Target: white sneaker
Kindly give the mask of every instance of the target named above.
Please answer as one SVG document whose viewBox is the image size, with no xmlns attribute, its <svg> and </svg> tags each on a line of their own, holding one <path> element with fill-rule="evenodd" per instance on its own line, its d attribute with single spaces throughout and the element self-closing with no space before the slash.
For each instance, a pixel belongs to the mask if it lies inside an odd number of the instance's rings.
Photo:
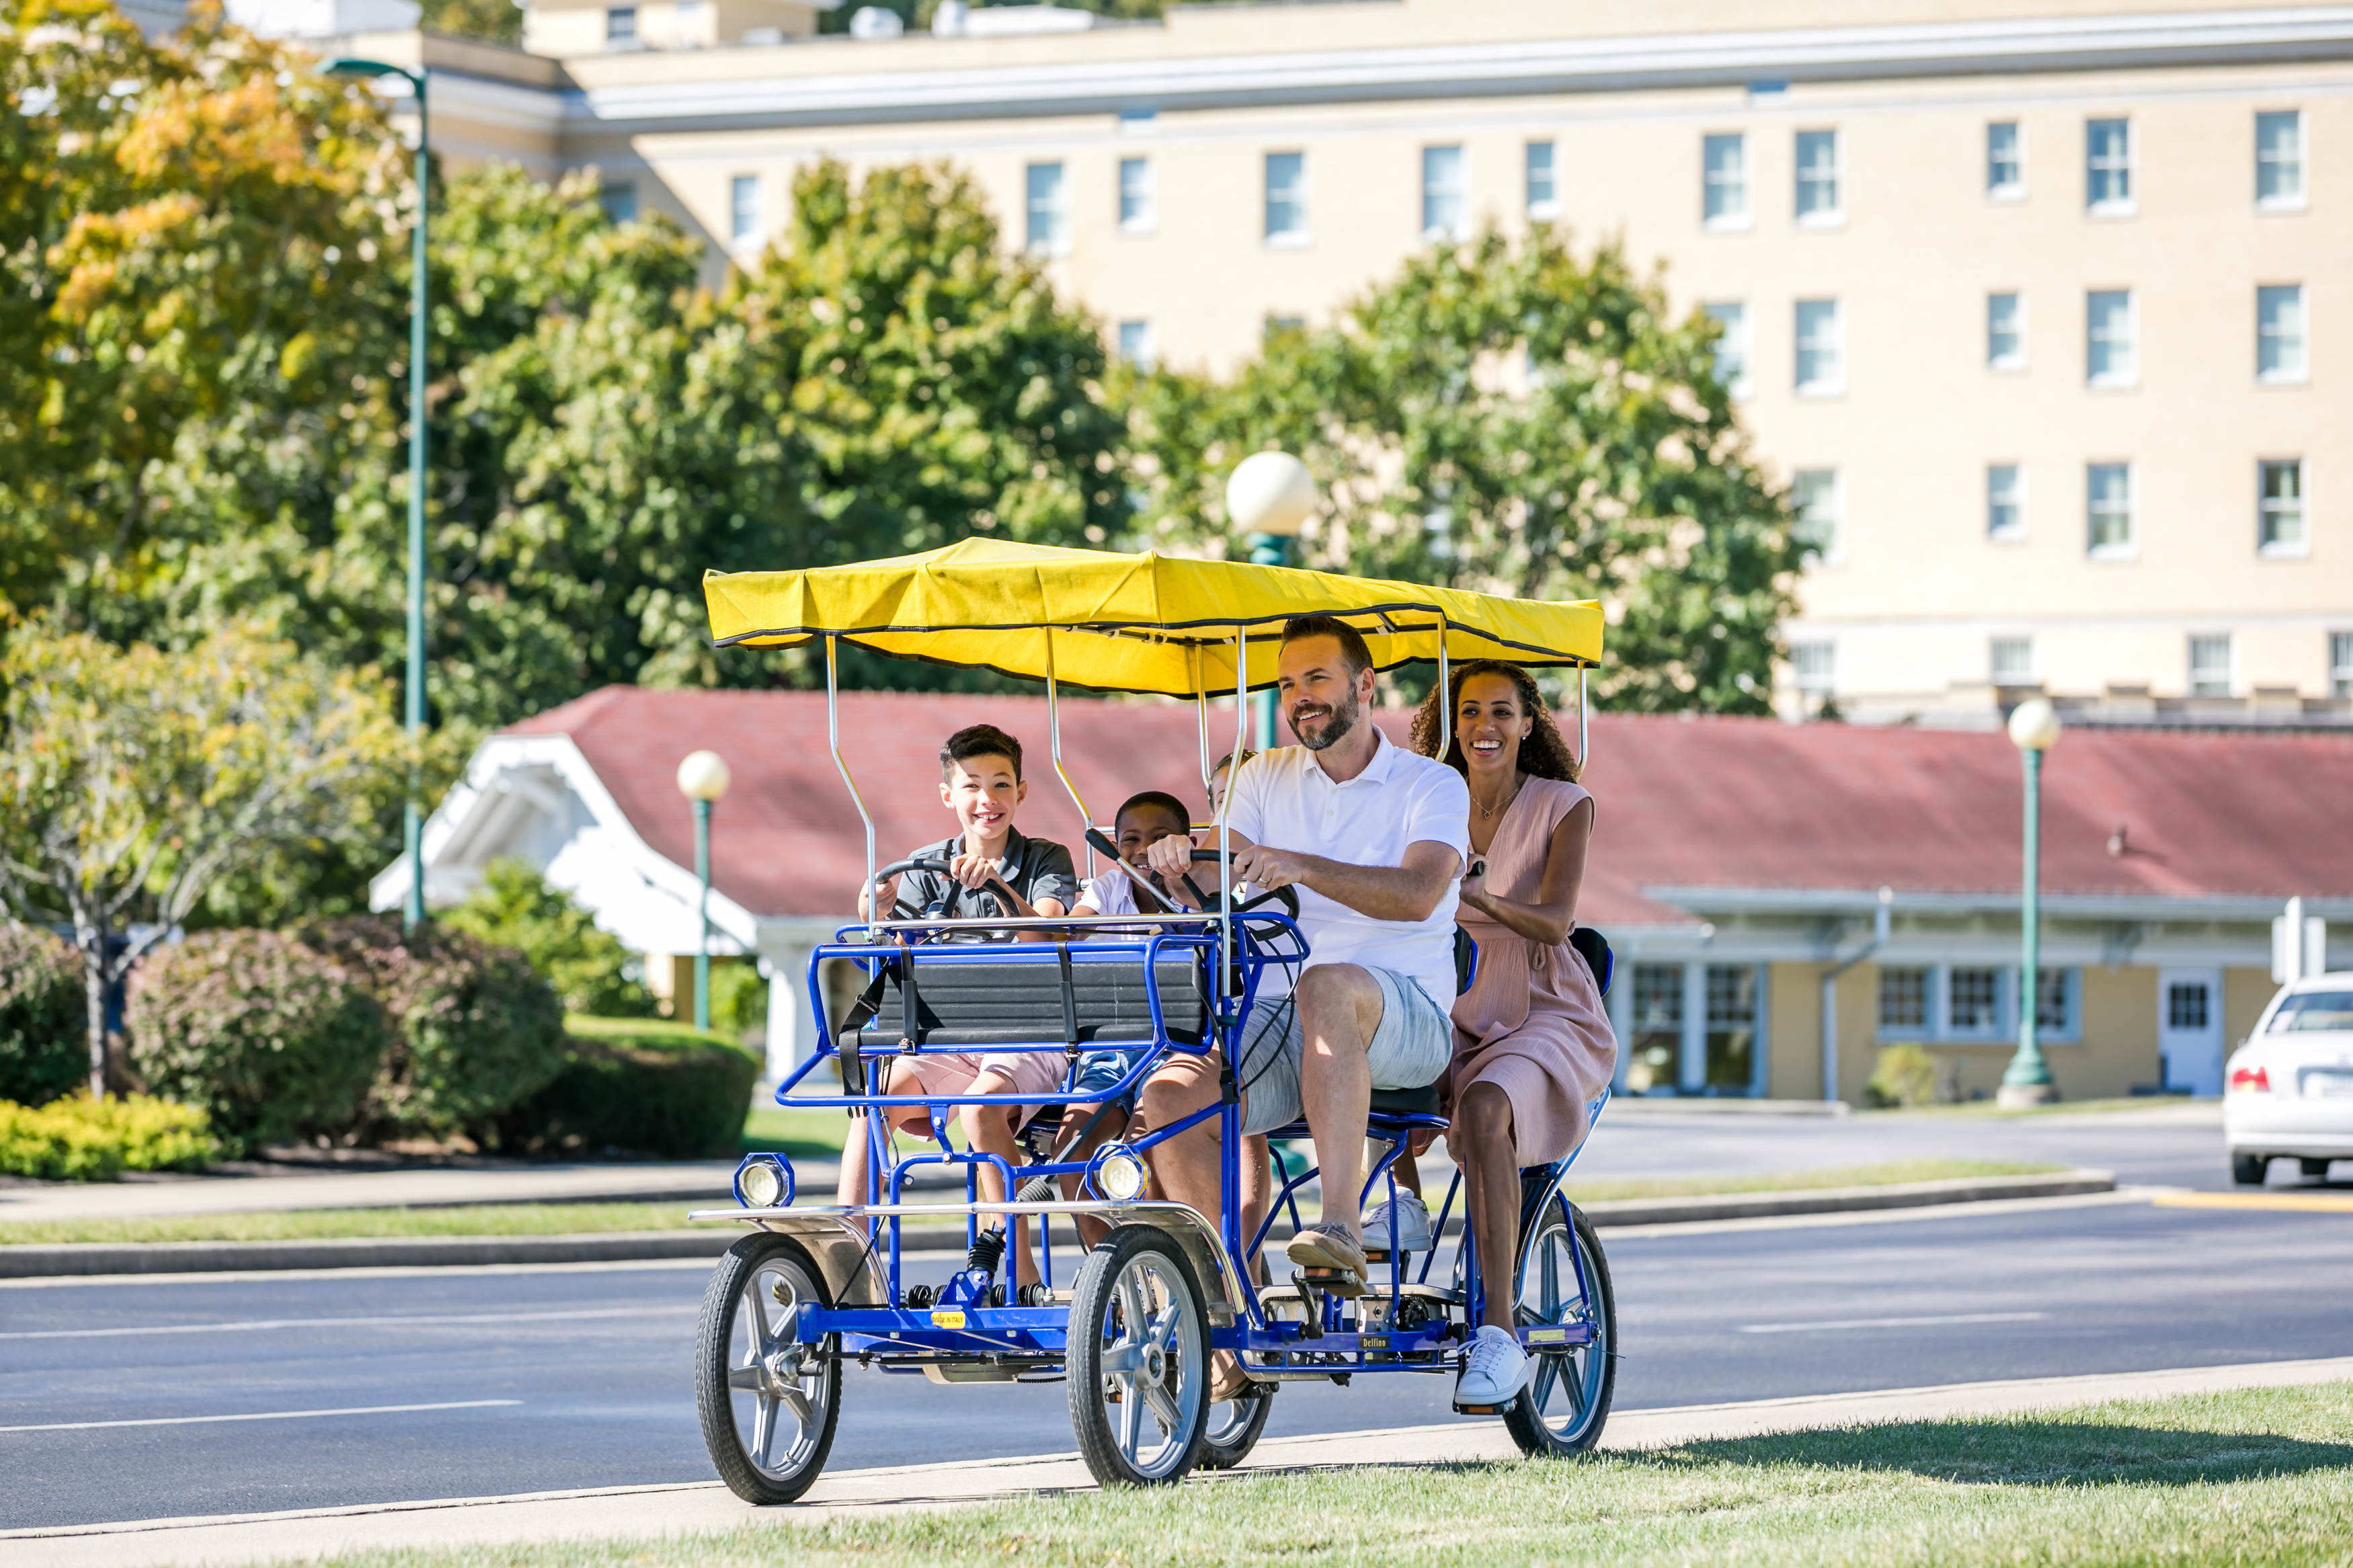
<svg viewBox="0 0 2353 1568">
<path fill-rule="evenodd" d="M 1469 1342 L 1453 1399 L 1455 1408 L 1501 1406 L 1515 1397 L 1528 1382 L 1533 1363 L 1523 1352 L 1512 1333 L 1488 1323 Z"/>
<path fill-rule="evenodd" d="M 1408 1193 L 1399 1194 L 1397 1205 L 1397 1249 L 1402 1253 L 1428 1253 L 1433 1248 L 1431 1220 L 1423 1199 Z M 1362 1218 L 1362 1231 L 1366 1249 L 1385 1252 L 1389 1247 L 1390 1204 L 1386 1200 L 1373 1206 Z"/>
</svg>

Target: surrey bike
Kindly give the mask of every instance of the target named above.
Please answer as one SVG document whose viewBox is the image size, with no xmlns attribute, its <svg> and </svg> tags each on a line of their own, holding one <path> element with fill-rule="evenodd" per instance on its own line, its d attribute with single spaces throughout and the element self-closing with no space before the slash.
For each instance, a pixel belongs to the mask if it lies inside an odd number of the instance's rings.
<svg viewBox="0 0 2353 1568">
<path fill-rule="evenodd" d="M 1303 1123 L 1276 1131 L 1277 1189 L 1263 1224 L 1242 1235 L 1239 1092 L 1228 1068 L 1222 1100 L 1181 1121 L 1075 1160 L 1059 1132 L 1064 1106 L 1101 1107 L 1134 1089 L 1170 1056 L 1232 1047 L 1270 970 L 1297 971 L 1308 956 L 1290 898 L 1236 900 L 1219 820 L 1198 854 L 1203 913 L 975 921 L 898 910 L 842 930 L 811 956 L 807 984 L 825 1037 L 776 1091 L 780 1105 L 920 1112 L 930 1136 L 906 1152 L 881 1115 L 863 1116 L 868 1158 L 864 1203 L 800 1205 L 786 1159 L 754 1153 L 735 1171 L 736 1208 L 693 1213 L 692 1220 L 749 1226 L 709 1282 L 695 1351 L 698 1413 L 714 1466 L 737 1495 L 760 1505 L 799 1499 L 826 1464 L 850 1365 L 952 1384 L 1064 1379 L 1078 1447 L 1101 1482 L 1155 1483 L 1240 1463 L 1257 1439 L 1282 1383 L 1395 1374 L 1448 1375 L 1482 1311 L 1470 1227 L 1461 1226 L 1450 1270 L 1432 1278 L 1436 1254 L 1399 1255 L 1393 1235 L 1366 1238 L 1376 1267 L 1364 1296 L 1344 1300 L 1302 1274 L 1261 1283 L 1268 1234 L 1316 1172 L 1292 1169 L 1280 1142 L 1306 1136 Z M 1190 698 L 1197 710 L 1205 794 L 1210 769 L 1210 699 L 1233 694 L 1239 750 L 1251 689 L 1271 685 L 1283 621 L 1297 615 L 1335 614 L 1360 629 L 1380 667 L 1472 657 L 1577 668 L 1582 752 L 1584 673 L 1601 653 L 1599 605 L 1532 604 L 1440 588 L 1248 564 L 967 541 L 937 552 L 846 567 L 705 577 L 713 640 L 722 648 L 823 645 L 831 754 L 865 826 L 868 887 L 918 864 L 876 865 L 874 826 L 839 744 L 839 644 L 1043 680 L 1053 766 L 1097 849 L 1109 850 L 1060 757 L 1060 687 Z M 1567 1162 L 1525 1172 L 1515 1296 L 1519 1339 L 1538 1367 L 1524 1393 L 1498 1413 L 1528 1453 L 1580 1453 L 1597 1441 L 1611 1404 L 1616 1330 L 1609 1271 L 1593 1228 L 1561 1190 Z M 939 1100 L 884 1093 L 892 1058 L 966 1051 L 1062 1053 L 1061 1092 Z M 1148 1196 L 1147 1151 L 1215 1119 L 1225 1155 L 1220 1217 Z M 1415 1131 L 1444 1130 L 1435 1087 L 1373 1093 L 1366 1133 L 1384 1147 L 1358 1199 L 1368 1197 Z M 954 1143 L 955 1104 L 1040 1101 L 1046 1109 L 1021 1135 L 1022 1164 Z M 970 1265 L 937 1289 L 902 1277 L 906 1225 L 961 1222 Z M 1016 1215 L 1038 1228 L 1042 1289 L 1008 1294 L 996 1266 Z M 1234 1352 L 1254 1384 L 1247 1397 L 1211 1405 L 1209 1356 Z M 1082 1057 L 1112 1047 L 1134 1055 L 1112 1087 L 1075 1088 Z M 907 1179 L 926 1169 L 964 1180 L 962 1202 L 914 1201 Z M 998 1166 L 1008 1202 L 981 1202 L 976 1177 L 984 1162 Z M 1108 1238 L 1080 1252 L 1074 1216 L 1107 1224 Z M 863 984 L 854 1001 L 822 981 L 847 963 Z M 1606 988 L 1608 948 L 1577 932 Z M 802 1091 L 830 1063 L 841 1092 Z M 1461 1184 L 1458 1175 L 1435 1221 L 1441 1238 Z M 1058 1252 L 1077 1264 L 1066 1284 L 1055 1276 Z"/>
</svg>

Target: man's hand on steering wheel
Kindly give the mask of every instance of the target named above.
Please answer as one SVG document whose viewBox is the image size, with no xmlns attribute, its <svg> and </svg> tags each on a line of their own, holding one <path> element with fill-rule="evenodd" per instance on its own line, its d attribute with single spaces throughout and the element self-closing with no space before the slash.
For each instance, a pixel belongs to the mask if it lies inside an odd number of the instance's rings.
<svg viewBox="0 0 2353 1568">
<path fill-rule="evenodd" d="M 1269 891 L 1303 882 L 1310 872 L 1312 858 L 1291 851 L 1263 846 L 1245 845 L 1234 854 L 1232 874 L 1235 880 Z"/>
</svg>

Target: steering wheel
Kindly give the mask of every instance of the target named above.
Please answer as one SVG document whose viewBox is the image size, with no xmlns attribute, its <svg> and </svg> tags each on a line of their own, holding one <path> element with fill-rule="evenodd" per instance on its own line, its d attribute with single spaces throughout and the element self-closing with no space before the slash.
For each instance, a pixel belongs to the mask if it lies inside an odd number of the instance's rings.
<svg viewBox="0 0 2353 1568">
<path fill-rule="evenodd" d="M 1300 904 L 1295 890 L 1288 886 L 1264 891 L 1235 905 L 1233 913 L 1244 913 L 1270 901 L 1280 901 L 1293 919 L 1299 915 Z M 1226 858 L 1226 851 L 1196 847 L 1190 856 L 1194 862 L 1219 863 Z M 1189 889 L 1200 900 L 1206 912 L 1216 912 L 1217 894 L 1203 894 L 1188 876 L 1186 880 Z"/>
<path fill-rule="evenodd" d="M 902 860 L 879 868 L 874 874 L 872 887 L 878 888 L 907 871 L 915 870 L 932 871 L 945 876 L 953 876 L 952 868 L 948 863 L 935 858 L 920 857 Z M 923 912 L 897 900 L 895 895 L 890 919 L 921 919 Z"/>
</svg>

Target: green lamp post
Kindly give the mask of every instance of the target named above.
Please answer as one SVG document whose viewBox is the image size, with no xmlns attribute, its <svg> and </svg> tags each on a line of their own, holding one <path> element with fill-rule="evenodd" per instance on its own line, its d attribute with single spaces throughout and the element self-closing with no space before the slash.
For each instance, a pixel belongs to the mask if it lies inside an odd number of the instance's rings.
<svg viewBox="0 0 2353 1568">
<path fill-rule="evenodd" d="M 1315 508 L 1318 494 L 1312 475 L 1301 460 L 1284 452 L 1269 450 L 1253 453 L 1237 465 L 1228 482 L 1226 500 L 1229 521 L 1243 538 L 1252 565 L 1287 565 L 1292 542 Z M 1257 747 L 1262 751 L 1275 747 L 1276 691 L 1269 689 L 1260 694 Z"/>
<path fill-rule="evenodd" d="M 2039 1047 L 2039 859 L 2040 775 L 2043 754 L 2058 741 L 2063 726 L 2050 701 L 2037 697 L 2014 709 L 2008 724 L 2009 736 L 2021 752 L 2024 773 L 2024 794 L 2021 910 L 2021 968 L 2019 1047 L 2004 1073 L 1996 1101 L 2004 1108 L 2026 1107 L 2057 1100 L 2060 1093 Z"/>
<path fill-rule="evenodd" d="M 696 870 L 699 885 L 699 938 L 694 973 L 694 1025 L 699 1029 L 710 1028 L 710 924 L 708 906 L 710 889 L 710 826 L 712 805 L 728 790 L 732 777 L 726 763 L 715 752 L 702 750 L 687 754 L 677 770 L 677 785 L 693 805 Z"/>
<path fill-rule="evenodd" d="M 426 720 L 425 680 L 425 504 L 427 454 L 427 400 L 428 163 L 427 72 L 421 64 L 417 69 L 365 58 L 338 58 L 323 66 L 324 74 L 358 79 L 396 77 L 410 84 L 417 110 L 417 142 L 416 155 L 417 216 L 413 237 L 410 352 L 408 532 L 407 545 L 406 726 L 412 739 L 422 734 Z M 413 789 L 404 805 L 404 844 L 411 875 L 403 914 L 404 928 L 412 930 L 427 917 L 419 803 Z"/>
</svg>

